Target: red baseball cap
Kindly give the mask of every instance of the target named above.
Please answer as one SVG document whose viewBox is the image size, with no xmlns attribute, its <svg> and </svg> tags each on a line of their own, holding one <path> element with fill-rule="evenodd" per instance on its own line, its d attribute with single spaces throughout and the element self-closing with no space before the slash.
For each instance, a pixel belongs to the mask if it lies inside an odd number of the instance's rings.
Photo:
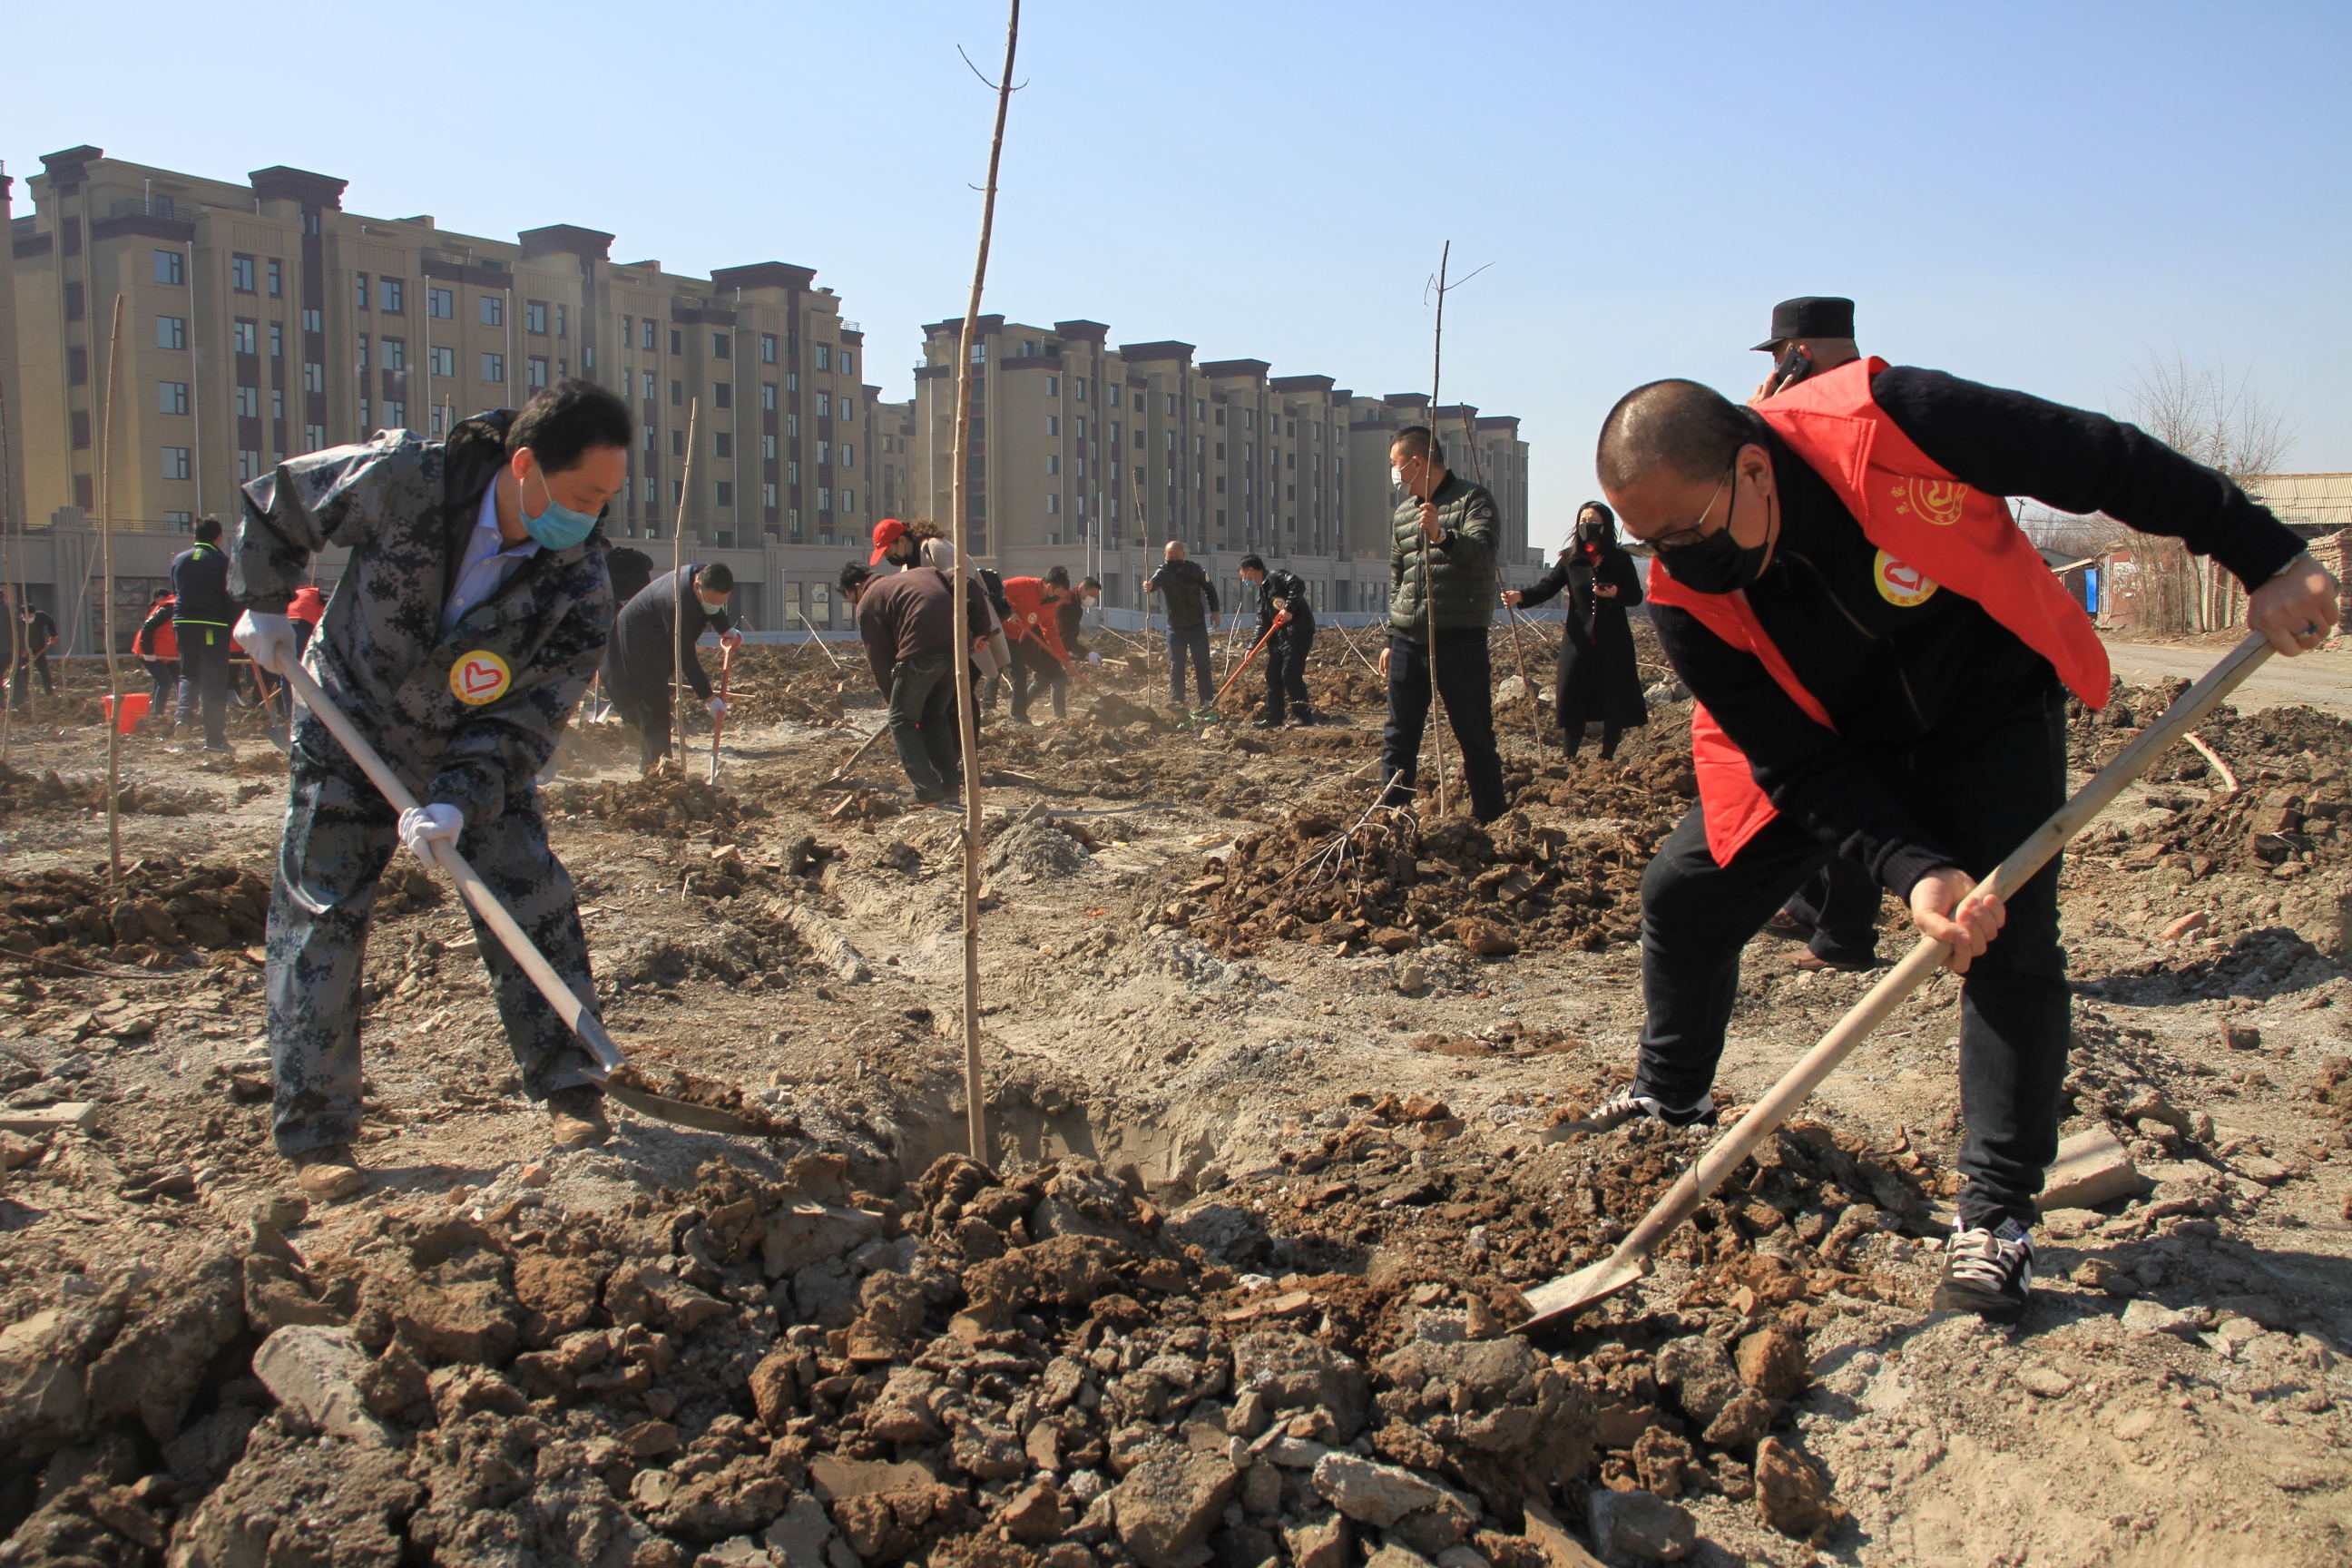
<svg viewBox="0 0 2352 1568">
<path fill-rule="evenodd" d="M 906 535 L 908 527 L 898 519 L 883 519 L 876 525 L 872 537 L 873 549 L 867 564 L 874 565 L 881 563 L 889 545 Z"/>
</svg>

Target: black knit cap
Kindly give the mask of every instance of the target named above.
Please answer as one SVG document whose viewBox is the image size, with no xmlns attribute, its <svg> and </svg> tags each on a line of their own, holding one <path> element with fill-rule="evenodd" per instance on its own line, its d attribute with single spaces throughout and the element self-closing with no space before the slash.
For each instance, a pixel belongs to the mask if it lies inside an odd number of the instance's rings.
<svg viewBox="0 0 2352 1568">
<path fill-rule="evenodd" d="M 1850 339 L 1853 337 L 1854 301 L 1844 297 L 1809 297 L 1788 299 L 1773 307 L 1769 338 L 1754 346 L 1756 352 L 1771 352 L 1785 341 L 1802 339 Z"/>
</svg>

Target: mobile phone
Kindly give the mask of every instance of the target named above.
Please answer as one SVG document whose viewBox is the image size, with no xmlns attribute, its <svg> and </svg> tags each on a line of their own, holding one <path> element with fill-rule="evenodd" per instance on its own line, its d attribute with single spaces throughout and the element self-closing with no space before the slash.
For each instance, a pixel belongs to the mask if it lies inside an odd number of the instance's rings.
<svg viewBox="0 0 2352 1568">
<path fill-rule="evenodd" d="M 1794 385 L 1811 374 L 1813 367 L 1811 360 L 1801 345 L 1792 344 L 1776 366 L 1771 385 L 1772 394 L 1776 395 Z"/>
</svg>

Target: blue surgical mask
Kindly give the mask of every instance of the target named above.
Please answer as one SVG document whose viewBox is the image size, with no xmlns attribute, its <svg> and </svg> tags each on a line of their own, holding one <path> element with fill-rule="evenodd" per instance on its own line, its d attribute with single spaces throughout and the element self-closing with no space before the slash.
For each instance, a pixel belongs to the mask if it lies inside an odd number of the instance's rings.
<svg viewBox="0 0 2352 1568">
<path fill-rule="evenodd" d="M 519 486 L 518 503 L 522 523 L 529 536 L 545 549 L 559 551 L 575 547 L 586 540 L 596 525 L 597 518 L 566 507 L 556 501 L 549 489 L 547 507 L 540 513 L 533 515 L 523 505 Z M 542 489 L 548 488 L 542 475 Z"/>
</svg>

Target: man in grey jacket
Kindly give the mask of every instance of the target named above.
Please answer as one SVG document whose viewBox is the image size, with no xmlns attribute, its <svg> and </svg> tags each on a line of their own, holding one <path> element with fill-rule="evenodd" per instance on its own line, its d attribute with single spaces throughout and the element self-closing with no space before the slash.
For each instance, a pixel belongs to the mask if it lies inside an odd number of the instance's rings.
<svg viewBox="0 0 2352 1568">
<path fill-rule="evenodd" d="M 436 444 L 403 431 L 292 458 L 246 486 L 231 589 L 246 607 L 236 636 L 259 666 L 279 671 L 294 662 L 294 636 L 283 612 L 318 551 L 343 545 L 352 555 L 302 665 L 424 804 L 398 815 L 324 726 L 306 712 L 294 730 L 289 811 L 268 920 L 267 984 L 278 1145 L 313 1197 L 344 1197 L 366 1184 L 351 1153 L 362 1121 L 361 992 L 364 944 L 380 879 L 397 842 L 430 862 L 432 842 L 457 845 L 583 1004 L 596 1004 L 572 884 L 550 847 L 535 782 L 596 668 L 613 614 L 605 563 L 593 535 L 602 511 L 625 483 L 634 424 L 625 404 L 602 387 L 572 380 L 536 395 L 523 410 L 474 416 Z M 548 1103 L 558 1145 L 599 1142 L 610 1131 L 580 1045 L 486 925 L 473 925 L 526 1094 Z"/>
<path fill-rule="evenodd" d="M 1431 695 L 1433 656 L 1437 689 L 1457 742 L 1473 813 L 1481 824 L 1500 816 L 1507 805 L 1493 719 L 1487 630 L 1498 595 L 1498 514 L 1490 492 L 1447 471 L 1442 447 L 1428 426 L 1414 426 L 1400 432 L 1391 447 L 1392 481 L 1406 496 L 1394 516 L 1389 642 L 1379 660 L 1390 703 L 1381 767 L 1383 780 L 1402 773 L 1395 799 L 1411 798 Z"/>
</svg>

